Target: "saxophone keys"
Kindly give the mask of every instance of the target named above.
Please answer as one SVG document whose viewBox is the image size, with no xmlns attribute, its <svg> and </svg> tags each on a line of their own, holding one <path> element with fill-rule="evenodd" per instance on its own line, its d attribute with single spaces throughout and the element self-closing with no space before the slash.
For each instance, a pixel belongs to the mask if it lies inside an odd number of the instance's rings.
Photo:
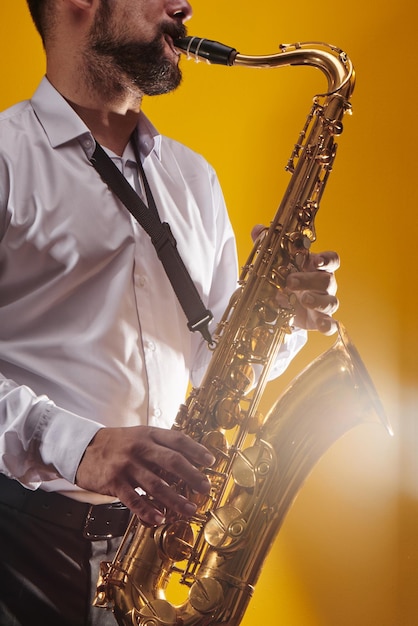
<svg viewBox="0 0 418 626">
<path fill-rule="evenodd" d="M 245 395 L 253 387 L 255 380 L 255 373 L 253 367 L 249 363 L 245 362 L 237 362 L 237 364 L 232 367 L 230 374 L 230 382 L 232 386 L 234 392 L 238 395 Z"/>
<path fill-rule="evenodd" d="M 132 624 L 136 624 L 139 626 L 176 626 L 178 623 L 176 610 L 172 604 L 165 600 L 161 599 L 155 599 L 139 610 L 134 608 L 132 612 Z"/>
<path fill-rule="evenodd" d="M 252 330 L 250 336 L 250 348 L 252 357 L 260 358 L 264 357 L 268 348 L 270 347 L 272 340 L 274 331 L 271 327 L 267 326 L 258 326 Z M 277 317 L 277 305 L 274 311 L 274 318 L 268 321 L 274 321 Z"/>
<path fill-rule="evenodd" d="M 204 536 L 207 543 L 211 546 L 217 549 L 232 549 L 236 544 L 242 540 L 247 526 L 247 522 L 242 516 L 242 512 L 234 506 L 226 505 L 211 512 L 211 518 L 207 523 L 204 530 Z"/>
<path fill-rule="evenodd" d="M 232 467 L 232 476 L 235 484 L 242 488 L 249 489 L 254 488 L 258 482 L 266 477 L 270 471 L 273 459 L 270 451 L 265 447 L 258 445 L 254 445 L 241 452 L 238 453 Z"/>
<path fill-rule="evenodd" d="M 157 530 L 155 534 L 155 540 L 162 556 L 176 562 L 182 561 L 189 558 L 192 552 L 194 544 L 194 536 L 193 531 L 189 523 L 183 520 L 178 520 L 176 522 L 161 526 Z"/>
<path fill-rule="evenodd" d="M 217 425 L 224 429 L 228 430 L 239 424 L 241 408 L 239 400 L 233 397 L 224 397 L 215 404 L 214 414 Z"/>
<path fill-rule="evenodd" d="M 107 609 L 111 607 L 111 602 L 108 596 L 108 583 L 111 572 L 112 566 L 111 562 L 101 562 L 100 564 L 99 575 L 96 590 L 95 596 L 93 602 L 93 606 Z"/>
<path fill-rule="evenodd" d="M 202 438 L 200 442 L 203 445 L 218 459 L 220 458 L 224 460 L 229 458 L 227 454 L 228 450 L 228 443 L 224 434 L 217 430 L 213 430 L 206 433 Z"/>
<path fill-rule="evenodd" d="M 214 578 L 205 577 L 196 580 L 191 587 L 189 594 L 189 601 L 193 608 L 201 613 L 208 613 L 212 611 L 216 608 L 222 606 L 224 599 L 224 594 L 221 584 Z"/>
</svg>

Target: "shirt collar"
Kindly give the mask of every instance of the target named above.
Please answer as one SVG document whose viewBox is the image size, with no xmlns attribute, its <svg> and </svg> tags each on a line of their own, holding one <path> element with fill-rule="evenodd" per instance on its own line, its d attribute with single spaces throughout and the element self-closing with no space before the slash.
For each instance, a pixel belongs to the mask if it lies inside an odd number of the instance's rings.
<svg viewBox="0 0 418 626">
<path fill-rule="evenodd" d="M 84 149 L 89 153 L 89 143 L 86 138 L 94 139 L 89 129 L 64 98 L 53 86 L 45 76 L 31 99 L 32 107 L 54 149 L 73 140 L 81 140 Z M 141 111 L 136 131 L 138 133 L 140 153 L 145 159 L 153 150 L 161 161 L 161 135 Z M 92 154 L 94 147 L 94 142 L 90 141 Z M 91 153 L 86 155 L 90 157 Z"/>
</svg>

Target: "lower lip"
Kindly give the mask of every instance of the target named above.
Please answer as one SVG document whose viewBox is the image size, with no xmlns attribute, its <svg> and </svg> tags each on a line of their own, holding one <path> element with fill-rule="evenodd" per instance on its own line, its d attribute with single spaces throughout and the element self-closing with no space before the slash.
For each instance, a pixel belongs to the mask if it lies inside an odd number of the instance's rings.
<svg viewBox="0 0 418 626">
<path fill-rule="evenodd" d="M 180 56 L 180 54 L 176 49 L 174 46 L 173 40 L 172 37 L 166 34 L 165 33 L 164 38 L 165 42 L 173 53 L 174 54 L 178 57 Z"/>
</svg>

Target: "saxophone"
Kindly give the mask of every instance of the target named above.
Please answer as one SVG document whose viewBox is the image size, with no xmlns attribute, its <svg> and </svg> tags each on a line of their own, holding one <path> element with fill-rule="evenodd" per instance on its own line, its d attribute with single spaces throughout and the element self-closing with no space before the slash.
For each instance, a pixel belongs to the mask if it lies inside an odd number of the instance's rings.
<svg viewBox="0 0 418 626">
<path fill-rule="evenodd" d="M 336 153 L 335 137 L 342 133 L 342 116 L 351 109 L 349 100 L 354 87 L 354 69 L 346 54 L 333 46 L 318 43 L 282 45 L 279 53 L 266 56 L 245 56 L 222 44 L 192 36 L 174 42 L 179 51 L 214 63 L 268 68 L 289 65 L 308 65 L 321 69 L 328 79 L 328 91 L 314 97 L 313 105 L 287 165 L 291 180 L 270 227 L 260 234 L 241 273 L 237 288 L 213 336 L 211 360 L 201 386 L 193 389 L 179 410 L 174 426 L 206 446 L 217 458 L 212 468 L 202 468 L 211 480 L 210 495 L 193 494 L 180 482 L 172 487 L 197 504 L 196 514 L 189 521 L 167 511 L 165 523 L 157 527 L 145 527 L 134 515 L 113 561 L 102 565 L 94 605 L 112 609 L 119 626 L 182 626 L 237 625 L 241 622 L 268 552 L 295 497 L 312 468 L 329 446 L 353 426 L 369 419 L 380 421 L 391 430 L 372 382 L 355 348 L 341 323 L 336 344 L 297 376 L 264 419 L 258 406 L 277 354 L 291 332 L 295 311 L 294 295 L 287 296 L 285 285 L 289 272 L 302 271 L 315 237 L 314 220 Z M 185 591 L 178 603 L 168 597 L 174 579 L 175 594 Z M 283 306 L 277 307 L 278 293 L 284 298 Z"/>
</svg>

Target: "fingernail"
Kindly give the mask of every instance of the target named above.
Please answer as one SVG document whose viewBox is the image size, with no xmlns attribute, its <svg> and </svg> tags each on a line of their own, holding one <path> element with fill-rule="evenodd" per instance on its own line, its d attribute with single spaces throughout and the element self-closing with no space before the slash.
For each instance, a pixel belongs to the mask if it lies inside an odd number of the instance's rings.
<svg viewBox="0 0 418 626">
<path fill-rule="evenodd" d="M 154 515 L 154 522 L 153 520 L 154 525 L 160 525 L 164 523 L 165 522 L 165 518 L 162 514 L 158 513 L 157 513 L 155 514 Z"/>
<path fill-rule="evenodd" d="M 206 467 L 210 467 L 214 464 L 216 459 L 213 455 L 209 453 L 205 453 L 203 458 L 204 464 Z"/>
<path fill-rule="evenodd" d="M 185 515 L 190 516 L 194 515 L 196 511 L 197 507 L 193 503 L 187 502 L 184 506 L 184 511 Z"/>
<path fill-rule="evenodd" d="M 302 300 L 303 300 L 303 304 L 309 305 L 313 305 L 315 303 L 315 299 L 313 295 L 309 293 L 305 293 L 307 294 L 304 294 Z"/>
</svg>

